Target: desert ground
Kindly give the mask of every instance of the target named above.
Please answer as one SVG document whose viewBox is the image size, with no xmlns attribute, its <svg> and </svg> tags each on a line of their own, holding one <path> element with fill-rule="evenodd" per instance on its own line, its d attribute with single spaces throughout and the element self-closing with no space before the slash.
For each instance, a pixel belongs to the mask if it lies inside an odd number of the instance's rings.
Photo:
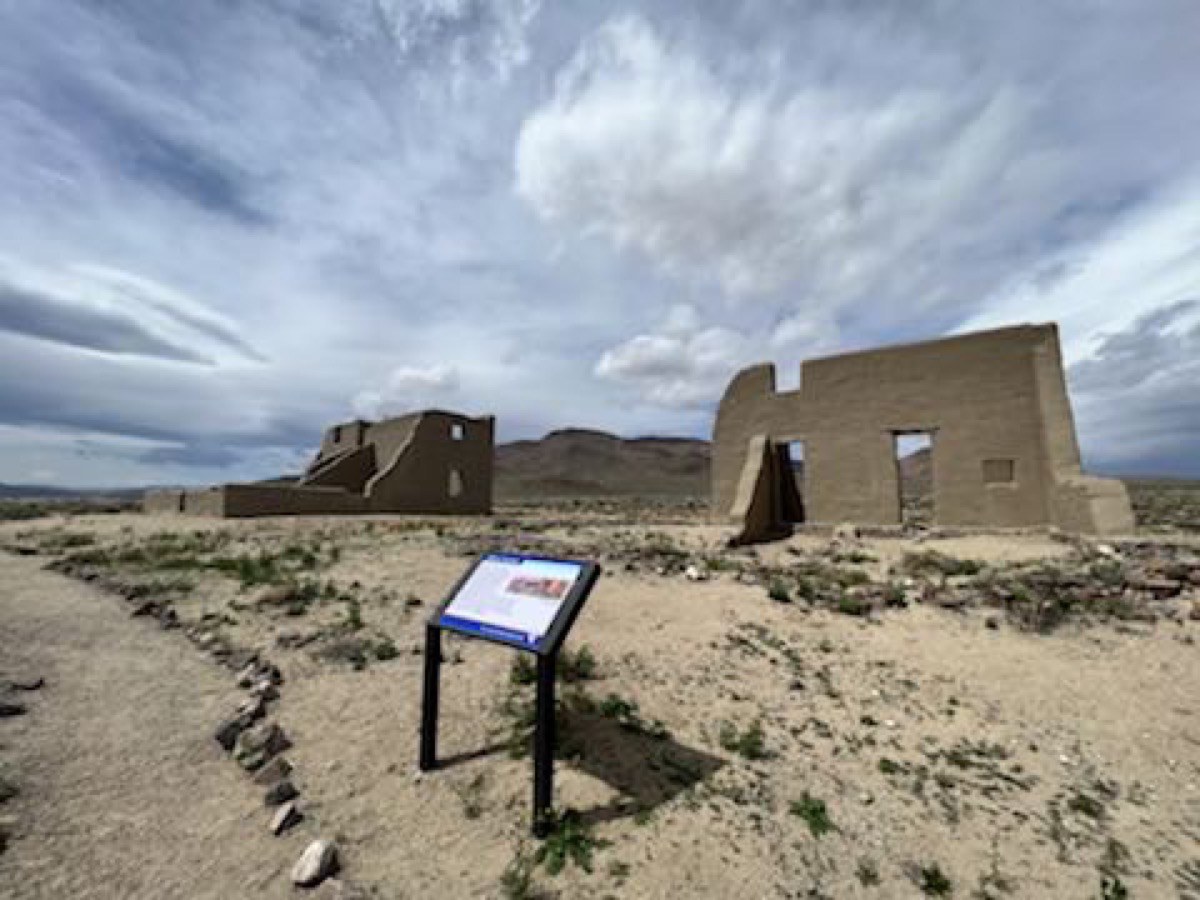
<svg viewBox="0 0 1200 900">
<path fill-rule="evenodd" d="M 227 521 L 71 512 L 0 524 L 0 770 L 0 896 L 16 898 L 292 897 L 292 864 L 314 838 L 335 842 L 340 869 L 308 894 L 321 897 L 898 898 L 913 897 L 1200 898 L 1200 544 L 1195 490 L 1156 483 L 1135 493 L 1144 532 L 1121 540 L 1091 541 L 1044 533 L 997 534 L 806 532 L 760 548 L 729 548 L 700 503 L 574 502 L 508 506 L 480 519 L 397 517 Z M 531 667 L 512 649 L 450 637 L 442 681 L 440 770 L 416 772 L 424 622 L 475 554 L 490 548 L 598 559 L 605 573 L 573 630 L 561 662 L 555 833 L 543 842 L 529 836 Z M 242 708 L 258 734 L 276 724 L 283 748 L 237 743 L 227 752 L 214 736 Z M 302 818 L 277 837 L 265 796 L 286 774 Z"/>
</svg>

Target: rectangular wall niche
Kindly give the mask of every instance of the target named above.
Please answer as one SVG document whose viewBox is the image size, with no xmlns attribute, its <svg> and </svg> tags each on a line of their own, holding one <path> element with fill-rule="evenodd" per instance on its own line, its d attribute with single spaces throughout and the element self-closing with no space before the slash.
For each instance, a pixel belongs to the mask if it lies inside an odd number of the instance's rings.
<svg viewBox="0 0 1200 900">
<path fill-rule="evenodd" d="M 1015 459 L 984 459 L 982 463 L 983 482 L 988 485 L 1011 484 L 1015 482 Z"/>
</svg>

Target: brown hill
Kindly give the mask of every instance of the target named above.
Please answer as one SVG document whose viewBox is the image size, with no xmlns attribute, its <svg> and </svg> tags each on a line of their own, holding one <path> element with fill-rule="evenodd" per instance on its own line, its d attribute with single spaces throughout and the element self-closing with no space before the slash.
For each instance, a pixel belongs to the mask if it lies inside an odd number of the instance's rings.
<svg viewBox="0 0 1200 900">
<path fill-rule="evenodd" d="M 501 501 L 551 497 L 610 496 L 707 497 L 709 490 L 710 443 L 700 439 L 649 437 L 626 439 L 604 432 L 585 429 L 566 429 L 548 433 L 544 438 L 498 445 L 496 449 L 496 495 Z M 918 450 L 900 460 L 902 478 L 908 495 L 918 497 L 929 494 L 932 482 L 932 461 L 929 449 Z M 800 481 L 803 477 L 803 462 L 794 463 Z"/>
<path fill-rule="evenodd" d="M 915 451 L 899 460 L 901 480 L 907 492 L 915 496 L 924 496 L 930 494 L 932 490 L 932 455 L 930 449 L 924 448 Z"/>
<path fill-rule="evenodd" d="M 540 440 L 527 440 L 498 445 L 496 449 L 496 497 L 501 500 L 548 497 L 595 496 L 649 496 L 704 497 L 708 495 L 710 449 L 707 441 L 694 439 L 651 437 L 624 439 L 605 432 L 581 429 L 553 431 Z"/>
</svg>

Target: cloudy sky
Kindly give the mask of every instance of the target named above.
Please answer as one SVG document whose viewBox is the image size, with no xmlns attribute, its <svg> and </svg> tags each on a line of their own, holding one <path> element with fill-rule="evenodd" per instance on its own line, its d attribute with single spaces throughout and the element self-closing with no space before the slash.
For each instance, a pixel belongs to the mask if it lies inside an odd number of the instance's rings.
<svg viewBox="0 0 1200 900">
<path fill-rule="evenodd" d="M 787 387 L 803 357 L 1020 321 L 1059 321 L 1086 462 L 1100 471 L 1200 473 L 1200 5 L 1193 0 L 1022 0 L 1008 3 L 830 0 L 712 3 L 491 0 L 0 0 L 0 480 L 100 486 L 258 478 L 299 467 L 329 422 L 430 405 L 497 414 L 503 440 L 573 424 L 635 434 L 705 435 L 729 374 L 747 363 L 774 360 Z"/>
</svg>

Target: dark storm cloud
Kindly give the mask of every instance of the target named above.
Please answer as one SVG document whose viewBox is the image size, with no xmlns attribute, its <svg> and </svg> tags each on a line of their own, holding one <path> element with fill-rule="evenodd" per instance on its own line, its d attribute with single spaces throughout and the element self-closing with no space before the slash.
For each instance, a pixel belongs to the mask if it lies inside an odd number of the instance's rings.
<svg viewBox="0 0 1200 900">
<path fill-rule="evenodd" d="M 211 360 L 153 334 L 135 321 L 114 311 L 77 305 L 46 294 L 39 294 L 0 282 L 0 330 L 15 334 L 111 354 L 131 354 L 190 363 L 211 364 Z"/>
<path fill-rule="evenodd" d="M 175 322 L 200 335 L 208 337 L 250 359 L 261 362 L 267 361 L 265 357 L 231 327 L 213 319 L 173 304 L 135 284 L 124 283 L 115 285 L 117 291 L 155 310 Z"/>
<path fill-rule="evenodd" d="M 1076 394 L 1082 414 L 1088 417 L 1095 440 L 1091 457 L 1107 468 L 1133 474 L 1163 473 L 1200 476 L 1200 300 L 1188 299 L 1156 309 L 1141 316 L 1126 328 L 1106 335 L 1092 355 L 1069 369 L 1069 381 Z"/>
<path fill-rule="evenodd" d="M 1149 379 L 1177 380 L 1181 371 L 1200 365 L 1200 324 L 1195 313 L 1200 310 L 1200 300 L 1188 299 L 1143 314 L 1126 329 L 1105 335 L 1092 355 L 1071 367 L 1070 374 L 1073 385 L 1083 393 L 1109 389 L 1128 390 L 1143 386 Z M 1193 391 L 1200 409 L 1200 389 Z M 1200 419 L 1193 424 L 1200 431 Z M 1194 382 L 1192 388 L 1200 387 Z"/>
</svg>

